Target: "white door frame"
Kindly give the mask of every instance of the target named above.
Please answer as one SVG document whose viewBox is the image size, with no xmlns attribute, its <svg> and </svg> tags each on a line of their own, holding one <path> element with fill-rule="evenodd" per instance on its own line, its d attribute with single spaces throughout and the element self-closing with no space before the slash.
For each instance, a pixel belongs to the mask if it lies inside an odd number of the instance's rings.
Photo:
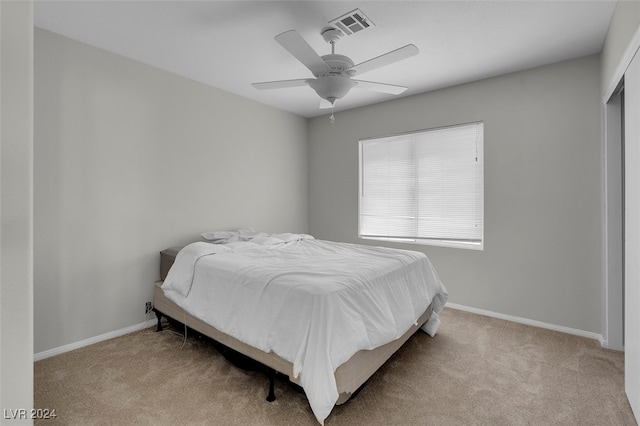
<svg viewBox="0 0 640 426">
<path fill-rule="evenodd" d="M 624 136 L 625 180 L 624 205 L 625 209 L 624 230 L 624 249 L 625 313 L 624 317 L 625 335 L 625 391 L 636 418 L 640 418 L 640 308 L 640 244 L 640 123 L 637 119 L 640 115 L 640 55 L 636 54 L 625 73 L 625 114 Z"/>
<path fill-rule="evenodd" d="M 618 348 L 622 334 L 625 353 L 625 391 L 636 419 L 640 419 L 640 312 L 637 308 L 640 304 L 640 264 L 637 260 L 640 256 L 640 126 L 637 118 L 640 114 L 640 51 L 640 26 L 626 48 L 603 97 L 604 126 L 603 141 L 604 162 L 603 167 L 603 249 L 604 311 L 603 326 L 604 346 Z M 614 96 L 622 83 L 624 86 L 624 104 Z M 617 236 L 623 234 L 623 254 L 617 254 L 620 247 Z M 615 192 L 619 192 L 623 185 L 625 190 L 621 200 L 617 199 Z M 621 331 L 619 320 L 624 305 L 624 318 Z M 619 166 L 614 158 L 619 154 L 623 158 Z M 628 117 L 622 126 L 620 122 L 623 114 Z M 615 182 L 620 176 L 624 176 L 618 187 Z M 624 205 L 623 220 L 619 217 Z M 621 129 L 623 134 L 618 135 L 616 128 Z M 621 105 L 625 111 L 620 114 Z M 618 304 L 621 299 L 623 304 Z"/>
<path fill-rule="evenodd" d="M 619 113 L 619 106 L 615 105 L 615 95 L 623 81 L 624 75 L 634 56 L 640 47 L 640 26 L 636 31 L 627 46 L 602 97 L 604 130 L 603 137 L 603 198 L 604 202 L 603 211 L 603 280 L 604 286 L 603 293 L 603 346 L 609 348 L 623 350 L 623 325 L 619 321 L 623 303 L 623 285 L 620 277 L 622 273 L 621 269 L 622 255 L 617 253 L 622 243 L 618 238 L 621 234 L 622 219 L 621 203 L 614 194 L 610 193 L 612 186 L 622 175 L 622 164 L 615 165 L 617 152 L 621 145 L 620 135 L 615 132 L 616 125 L 620 130 L 621 117 L 615 115 Z M 622 190 L 613 188 L 614 192 Z"/>
</svg>

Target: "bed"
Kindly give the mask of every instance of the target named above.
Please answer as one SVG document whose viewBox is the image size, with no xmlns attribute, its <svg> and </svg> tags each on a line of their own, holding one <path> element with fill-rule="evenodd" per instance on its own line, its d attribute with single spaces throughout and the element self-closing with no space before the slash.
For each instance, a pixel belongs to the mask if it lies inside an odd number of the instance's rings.
<svg viewBox="0 0 640 426">
<path fill-rule="evenodd" d="M 161 316 L 170 317 L 284 375 L 303 388 L 315 417 L 322 425 L 335 405 L 346 402 L 380 366 L 420 328 L 433 336 L 439 325 L 438 315 L 447 300 L 447 292 L 427 257 L 420 252 L 319 240 L 305 234 L 268 234 L 247 230 L 202 233 L 204 241 L 161 251 L 161 281 L 155 284 L 153 302 L 159 325 Z M 268 399 L 273 399 L 273 377 Z"/>
</svg>

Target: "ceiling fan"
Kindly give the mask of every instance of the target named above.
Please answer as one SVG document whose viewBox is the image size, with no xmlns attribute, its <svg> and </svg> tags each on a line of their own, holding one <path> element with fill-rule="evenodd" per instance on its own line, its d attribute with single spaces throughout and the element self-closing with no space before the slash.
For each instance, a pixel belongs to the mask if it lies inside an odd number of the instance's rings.
<svg viewBox="0 0 640 426">
<path fill-rule="evenodd" d="M 322 99 L 320 108 L 332 108 L 336 100 L 343 98 L 353 87 L 390 94 L 397 95 L 405 91 L 408 87 L 382 83 L 351 79 L 357 74 L 361 74 L 396 62 L 418 54 L 419 50 L 415 45 L 410 44 L 371 59 L 356 65 L 349 57 L 335 53 L 335 44 L 342 37 L 343 33 L 335 27 L 325 27 L 321 33 L 323 39 L 331 45 L 331 54 L 319 56 L 297 31 L 290 30 L 275 36 L 275 40 L 310 70 L 315 78 L 311 78 L 253 83 L 254 88 L 262 90 L 295 87 L 309 85 Z"/>
</svg>

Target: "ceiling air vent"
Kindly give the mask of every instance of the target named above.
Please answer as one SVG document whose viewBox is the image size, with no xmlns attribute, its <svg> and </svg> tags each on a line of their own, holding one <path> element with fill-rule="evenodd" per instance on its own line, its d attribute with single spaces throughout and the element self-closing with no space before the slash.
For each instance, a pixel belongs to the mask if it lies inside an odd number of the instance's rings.
<svg viewBox="0 0 640 426">
<path fill-rule="evenodd" d="M 375 25 L 358 9 L 356 9 L 344 15 L 329 22 L 329 24 L 338 28 L 346 35 L 351 35 L 362 30 L 375 27 Z"/>
</svg>

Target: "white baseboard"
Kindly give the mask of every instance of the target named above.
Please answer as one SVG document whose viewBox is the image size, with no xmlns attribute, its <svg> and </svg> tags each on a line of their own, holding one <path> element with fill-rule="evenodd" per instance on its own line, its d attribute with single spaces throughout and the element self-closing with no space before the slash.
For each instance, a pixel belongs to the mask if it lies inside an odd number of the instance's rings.
<svg viewBox="0 0 640 426">
<path fill-rule="evenodd" d="M 557 325 L 529 319 L 485 310 L 447 302 L 445 306 L 454 309 L 468 312 L 509 321 L 546 329 L 598 340 L 601 346 L 606 347 L 607 343 L 601 334 L 586 331 Z"/>
<path fill-rule="evenodd" d="M 458 304 L 447 302 L 445 306 L 449 308 L 514 322 L 537 327 L 566 333 L 597 340 L 603 347 L 607 347 L 607 343 L 603 336 L 599 334 L 571 328 L 543 322 L 499 313 Z M 154 326 L 158 320 L 152 319 L 138 324 L 73 343 L 38 353 L 34 354 L 34 361 L 37 361 L 107 340 L 147 328 Z"/>
<path fill-rule="evenodd" d="M 38 353 L 34 354 L 34 361 L 38 361 L 44 359 L 80 348 L 124 335 L 154 326 L 157 322 L 156 318 L 141 323 L 103 334 L 80 341 Z"/>
</svg>

